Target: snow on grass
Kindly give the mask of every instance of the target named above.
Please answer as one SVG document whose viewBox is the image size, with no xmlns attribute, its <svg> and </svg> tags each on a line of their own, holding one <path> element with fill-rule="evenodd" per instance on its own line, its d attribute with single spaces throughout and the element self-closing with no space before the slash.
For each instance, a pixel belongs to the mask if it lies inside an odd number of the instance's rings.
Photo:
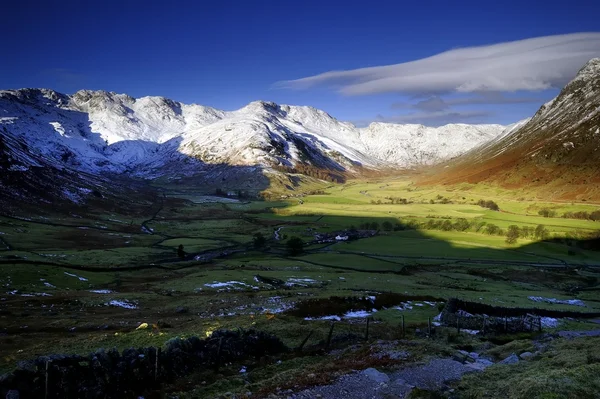
<svg viewBox="0 0 600 399">
<path fill-rule="evenodd" d="M 49 288 L 55 288 L 57 287 L 52 284 L 48 282 L 44 282 L 44 285 Z"/>
<path fill-rule="evenodd" d="M 363 310 L 346 312 L 343 317 L 346 318 L 362 318 L 369 317 L 369 316 L 377 311 L 377 310 L 373 308 L 371 312 Z"/>
<path fill-rule="evenodd" d="M 559 326 L 560 322 L 560 320 L 555 318 L 549 317 L 541 317 L 540 321 L 542 326 L 542 327 L 551 328 L 555 328 Z"/>
<path fill-rule="evenodd" d="M 124 300 L 112 300 L 105 304 L 109 306 L 119 307 L 127 309 L 138 309 L 137 305 L 131 302 Z"/>
<path fill-rule="evenodd" d="M 562 300 L 554 298 L 548 298 L 537 296 L 530 296 L 527 298 L 535 302 L 543 302 L 553 304 L 563 304 L 577 306 L 586 307 L 586 305 L 582 300 L 576 299 L 572 299 Z"/>
<path fill-rule="evenodd" d="M 246 288 L 251 288 L 255 290 L 256 290 L 260 289 L 258 288 L 260 287 L 252 286 L 243 282 L 238 281 L 234 281 L 222 282 L 213 281 L 212 283 L 205 283 L 204 286 L 211 288 L 215 288 L 219 289 L 219 288 L 228 290 L 233 289 L 238 290 Z"/>
<path fill-rule="evenodd" d="M 396 306 L 392 308 L 401 311 L 407 310 L 411 310 L 413 309 L 412 302 L 410 301 L 406 302 L 401 302 L 401 304 L 397 306 Z"/>
<path fill-rule="evenodd" d="M 89 292 L 93 293 L 102 294 L 108 294 L 113 293 L 113 291 L 108 289 L 97 289 L 95 290 L 90 290 Z"/>
<path fill-rule="evenodd" d="M 319 281 L 313 279 L 307 278 L 288 278 L 288 280 L 285 284 L 285 286 L 290 287 L 297 286 L 304 287 L 308 287 L 309 285 L 319 283 Z"/>
<path fill-rule="evenodd" d="M 64 274 L 69 276 L 78 278 L 81 281 L 88 281 L 88 279 L 80 276 L 78 276 L 74 274 L 66 272 L 64 272 Z"/>
<path fill-rule="evenodd" d="M 287 303 L 282 301 L 283 297 L 279 296 L 274 296 L 276 297 L 271 297 L 266 300 L 270 303 L 265 306 L 263 313 L 269 313 L 276 314 L 284 312 L 294 307 L 294 303 L 289 302 Z"/>
</svg>

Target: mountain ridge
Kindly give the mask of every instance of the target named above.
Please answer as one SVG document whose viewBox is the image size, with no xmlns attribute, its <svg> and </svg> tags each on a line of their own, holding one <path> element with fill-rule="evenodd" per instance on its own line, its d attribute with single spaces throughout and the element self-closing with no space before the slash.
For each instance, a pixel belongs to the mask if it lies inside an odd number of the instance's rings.
<svg viewBox="0 0 600 399">
<path fill-rule="evenodd" d="M 148 176 L 155 176 L 164 165 L 192 158 L 202 163 L 291 167 L 305 163 L 320 168 L 352 172 L 359 168 L 409 168 L 432 164 L 459 154 L 477 144 L 488 140 L 502 131 L 502 125 L 474 125 L 456 124 L 433 128 L 416 125 L 372 124 L 365 128 L 359 128 L 348 122 L 341 122 L 324 111 L 308 106 L 281 105 L 265 101 L 254 101 L 235 111 L 224 111 L 196 104 L 185 104 L 158 96 L 136 98 L 115 92 L 82 90 L 70 96 L 48 89 L 0 90 L 0 124 L 4 133 L 19 137 L 41 151 L 39 155 L 54 160 L 58 165 L 78 168 L 93 172 L 133 173 L 143 177 L 142 170 L 154 169 Z M 191 173 L 200 165 L 192 161 Z"/>
<path fill-rule="evenodd" d="M 442 165 L 422 180 L 421 184 L 494 183 L 507 188 L 519 189 L 524 188 L 538 190 L 542 195 L 561 200 L 600 200 L 600 190 L 596 189 L 600 184 L 600 176 L 598 166 L 600 162 L 600 58 L 595 58 L 585 64 L 573 80 L 562 89 L 558 96 L 540 107 L 532 117 L 507 128 L 504 133 L 489 142 L 470 150 L 461 156 Z"/>
</svg>

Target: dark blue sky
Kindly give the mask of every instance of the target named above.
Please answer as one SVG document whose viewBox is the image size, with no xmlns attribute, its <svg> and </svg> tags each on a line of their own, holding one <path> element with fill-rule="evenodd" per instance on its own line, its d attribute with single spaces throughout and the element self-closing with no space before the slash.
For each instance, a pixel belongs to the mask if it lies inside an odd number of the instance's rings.
<svg viewBox="0 0 600 399">
<path fill-rule="evenodd" d="M 509 123 L 530 115 L 546 100 L 556 94 L 556 89 L 506 94 L 525 102 L 494 104 L 479 103 L 455 106 L 450 114 L 447 107 L 419 110 L 414 105 L 428 98 L 417 93 L 394 92 L 349 96 L 326 87 L 316 86 L 302 91 L 272 87 L 277 81 L 297 79 L 333 70 L 344 70 L 408 62 L 460 47 L 478 46 L 542 36 L 600 31 L 600 7 L 597 1 L 540 2 L 534 1 L 460 1 L 224 1 L 33 1 L 6 1 L 2 8 L 2 47 L 0 51 L 0 88 L 42 87 L 68 93 L 81 89 L 100 89 L 125 93 L 135 96 L 160 95 L 188 103 L 192 102 L 232 110 L 258 99 L 290 104 L 311 105 L 325 110 L 341 119 L 365 123 L 372 120 L 393 120 L 398 115 L 415 114 L 409 121 L 429 123 L 426 112 L 440 112 L 440 120 L 430 119 L 431 124 L 449 121 Z"/>
</svg>

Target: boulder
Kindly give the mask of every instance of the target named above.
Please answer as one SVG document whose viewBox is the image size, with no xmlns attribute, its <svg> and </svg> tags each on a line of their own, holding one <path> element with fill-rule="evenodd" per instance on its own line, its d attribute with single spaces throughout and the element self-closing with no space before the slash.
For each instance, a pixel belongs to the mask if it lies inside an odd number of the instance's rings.
<svg viewBox="0 0 600 399">
<path fill-rule="evenodd" d="M 512 354 L 500 362 L 498 363 L 501 364 L 515 364 L 519 362 L 519 357 L 514 353 Z"/>
<path fill-rule="evenodd" d="M 20 394 L 18 390 L 9 390 L 7 393 L 5 398 L 8 399 L 18 399 L 20 398 Z"/>
<path fill-rule="evenodd" d="M 530 352 L 524 352 L 519 355 L 519 356 L 522 360 L 526 360 L 534 356 L 534 354 Z"/>
<path fill-rule="evenodd" d="M 385 383 L 389 382 L 390 379 L 388 375 L 377 370 L 373 368 L 369 368 L 362 371 L 362 374 L 374 381 L 380 383 Z"/>
</svg>

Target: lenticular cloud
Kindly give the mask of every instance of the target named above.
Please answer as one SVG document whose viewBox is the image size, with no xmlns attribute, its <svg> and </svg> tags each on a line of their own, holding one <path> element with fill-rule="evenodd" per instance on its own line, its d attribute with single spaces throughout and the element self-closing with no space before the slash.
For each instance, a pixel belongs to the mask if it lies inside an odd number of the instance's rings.
<svg viewBox="0 0 600 399">
<path fill-rule="evenodd" d="M 284 88 L 304 89 L 316 86 L 332 86 L 344 95 L 361 95 L 390 92 L 413 94 L 440 94 L 456 92 L 498 92 L 524 90 L 531 91 L 562 87 L 572 79 L 578 71 L 589 59 L 600 56 L 600 33 L 576 33 L 535 38 L 484 46 L 453 49 L 424 59 L 398 64 L 343 71 L 332 71 L 304 78 L 279 82 L 276 86 Z"/>
</svg>

